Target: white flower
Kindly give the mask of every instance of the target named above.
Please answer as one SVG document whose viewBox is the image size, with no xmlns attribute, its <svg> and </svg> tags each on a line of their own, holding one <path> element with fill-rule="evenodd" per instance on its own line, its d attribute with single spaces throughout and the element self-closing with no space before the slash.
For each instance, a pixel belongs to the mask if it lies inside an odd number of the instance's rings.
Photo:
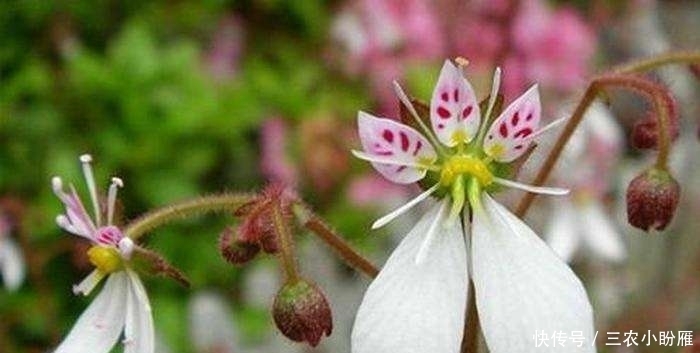
<svg viewBox="0 0 700 353">
<path fill-rule="evenodd" d="M 231 318 L 231 310 L 223 297 L 214 292 L 200 292 L 193 297 L 189 304 L 190 337 L 197 352 L 226 353 L 239 352 L 238 335 L 238 331 Z"/>
<path fill-rule="evenodd" d="M 0 270 L 6 290 L 13 291 L 18 289 L 24 280 L 25 274 L 25 264 L 21 249 L 15 241 L 10 236 L 10 226 L 9 222 L 4 215 L 0 213 Z"/>
<path fill-rule="evenodd" d="M 53 189 L 66 208 L 66 213 L 58 216 L 56 220 L 59 226 L 69 232 L 87 239 L 94 245 L 87 252 L 90 261 L 97 267 L 81 283 L 73 288 L 74 293 L 88 295 L 104 277 L 108 277 L 101 291 L 80 317 L 68 335 L 53 353 L 109 353 L 123 332 L 124 353 L 153 353 L 155 338 L 150 303 L 142 283 L 135 271 L 128 266 L 135 245 L 131 239 L 123 235 L 120 229 L 113 224 L 114 207 L 116 202 L 117 188 L 123 186 L 123 182 L 117 178 L 113 178 L 108 192 L 107 209 L 105 213 L 100 207 L 89 155 L 80 156 L 94 211 L 94 221 L 90 217 L 72 184 L 68 193 L 63 190 L 63 183 L 59 177 L 53 177 L 52 182 Z M 103 213 L 107 216 L 103 220 Z"/>
<path fill-rule="evenodd" d="M 459 69 L 446 60 L 430 102 L 430 119 L 432 131 L 427 128 L 397 84 L 395 90 L 427 137 L 406 125 L 360 112 L 358 119 L 360 137 L 364 152 L 353 151 L 357 157 L 370 161 L 377 170 L 388 179 L 403 184 L 421 181 L 427 190 L 404 206 L 375 222 L 374 228 L 381 226 L 430 195 L 438 195 L 442 199 L 426 213 L 395 250 L 368 289 L 357 313 L 351 339 L 353 353 L 401 352 L 406 353 L 459 353 L 462 340 L 470 278 L 474 285 L 476 305 L 482 330 L 491 353 L 545 351 L 568 352 L 593 352 L 593 314 L 586 292 L 578 278 L 525 223 L 487 194 L 499 186 L 514 187 L 533 192 L 560 195 L 568 190 L 528 186 L 500 177 L 509 163 L 522 156 L 535 138 L 548 128 L 538 129 L 541 112 L 538 90 L 535 86 L 513 102 L 489 125 L 500 81 L 500 70 L 496 71 L 493 88 L 486 110 L 482 115 L 474 91 Z M 580 347 L 573 345 L 535 348 L 535 332 L 581 332 L 588 342 Z"/>
<path fill-rule="evenodd" d="M 603 201 L 610 188 L 612 172 L 618 164 L 623 142 L 622 132 L 608 109 L 601 102 L 594 102 L 587 111 L 581 125 L 567 145 L 562 158 L 562 168 L 557 169 L 557 178 L 571 187 L 573 196 L 569 199 L 558 200 L 554 203 L 552 213 L 545 231 L 545 240 L 562 259 L 569 262 L 583 245 L 601 259 L 616 262 L 624 260 L 627 254 L 626 248 L 614 222 Z M 577 172 L 572 175 L 571 168 L 575 168 Z"/>
</svg>

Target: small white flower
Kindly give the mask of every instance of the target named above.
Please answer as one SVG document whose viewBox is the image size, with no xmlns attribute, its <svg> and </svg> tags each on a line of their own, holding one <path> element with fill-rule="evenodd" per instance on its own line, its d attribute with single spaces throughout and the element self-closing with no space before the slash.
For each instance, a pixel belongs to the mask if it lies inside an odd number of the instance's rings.
<svg viewBox="0 0 700 353">
<path fill-rule="evenodd" d="M 136 272 L 128 266 L 134 247 L 133 241 L 123 235 L 120 229 L 112 223 L 118 188 L 124 186 L 120 178 L 113 178 L 108 191 L 107 209 L 105 213 L 100 207 L 89 155 L 80 156 L 94 211 L 94 221 L 90 217 L 72 184 L 68 193 L 64 191 L 62 180 L 58 176 L 51 179 L 54 192 L 66 207 L 66 212 L 56 218 L 58 225 L 66 231 L 88 239 L 93 245 L 88 251 L 88 258 L 97 267 L 82 282 L 72 288 L 75 294 L 89 295 L 101 280 L 107 277 L 104 287 L 80 317 L 68 335 L 53 353 L 109 353 L 123 332 L 124 353 L 153 353 L 155 338 L 150 303 L 143 285 Z"/>
<path fill-rule="evenodd" d="M 404 206 L 375 222 L 374 228 L 383 225 L 430 195 L 438 195 L 442 199 L 426 213 L 393 252 L 377 277 L 368 288 L 356 317 L 351 339 L 353 353 L 401 352 L 420 353 L 455 353 L 460 351 L 470 279 L 473 283 L 480 322 L 490 353 L 530 352 L 535 350 L 534 332 L 579 331 L 588 339 L 593 339 L 593 314 L 586 292 L 578 278 L 525 223 L 487 194 L 502 186 L 519 188 L 531 192 L 559 195 L 566 194 L 568 190 L 529 186 L 500 177 L 508 164 L 523 155 L 535 138 L 549 127 L 538 129 L 541 112 L 538 89 L 534 86 L 513 102 L 489 125 L 500 81 L 500 70 L 496 71 L 492 92 L 485 113 L 481 112 L 472 87 L 462 75 L 461 69 L 446 60 L 430 101 L 430 119 L 432 131 L 427 128 L 397 84 L 397 93 L 427 137 L 407 125 L 360 112 L 358 117 L 359 133 L 364 152 L 354 151 L 355 156 L 368 161 L 389 180 L 404 184 L 421 181 L 427 190 Z M 581 347 L 572 346 L 543 348 L 542 351 L 571 352 L 596 352 L 589 342 Z"/>
<path fill-rule="evenodd" d="M 213 292 L 200 292 L 193 297 L 189 304 L 190 337 L 197 352 L 226 353 L 233 353 L 239 351 L 238 336 L 238 331 L 233 322 L 231 316 L 231 310 L 223 297 Z"/>
<path fill-rule="evenodd" d="M 554 251 L 564 260 L 569 262 L 581 247 L 585 247 L 599 258 L 613 262 L 618 262 L 626 259 L 627 251 L 625 245 L 613 219 L 603 203 L 611 183 L 612 172 L 618 164 L 623 142 L 622 132 L 608 109 L 601 102 L 594 102 L 587 111 L 580 127 L 572 137 L 562 157 L 562 168 L 557 169 L 557 178 L 571 187 L 573 196 L 569 199 L 557 200 L 554 204 L 545 233 L 545 238 Z M 571 168 L 575 168 L 577 172 L 572 175 Z"/>
<path fill-rule="evenodd" d="M 14 291 L 18 289 L 24 280 L 25 274 L 25 264 L 21 249 L 15 241 L 10 236 L 10 224 L 4 215 L 0 213 L 0 269 L 5 287 L 9 291 Z"/>
</svg>

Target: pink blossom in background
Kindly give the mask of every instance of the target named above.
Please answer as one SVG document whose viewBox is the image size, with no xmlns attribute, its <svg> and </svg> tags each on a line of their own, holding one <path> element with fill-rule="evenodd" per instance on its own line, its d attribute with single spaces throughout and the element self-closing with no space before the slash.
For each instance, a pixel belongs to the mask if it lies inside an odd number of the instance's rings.
<svg viewBox="0 0 700 353">
<path fill-rule="evenodd" d="M 379 102 L 380 108 L 385 113 L 396 112 L 396 102 L 390 85 L 393 80 L 400 79 L 407 63 L 434 60 L 443 56 L 445 49 L 445 39 L 441 30 L 440 21 L 433 9 L 430 2 L 422 0 L 362 0 L 358 2 L 350 2 L 337 14 L 332 27 L 332 38 L 344 48 L 343 64 L 350 73 L 369 76 L 370 84 Z"/>
<path fill-rule="evenodd" d="M 244 45 L 244 29 L 240 20 L 234 16 L 230 15 L 224 17 L 219 24 L 217 29 L 213 35 L 210 49 L 206 55 L 206 60 L 209 72 L 218 80 L 224 80 L 234 78 L 238 70 Z"/>
<path fill-rule="evenodd" d="M 512 26 L 512 47 L 505 64 L 505 70 L 512 74 L 504 79 L 504 89 L 507 96 L 512 96 L 513 92 L 517 92 L 535 81 L 548 88 L 568 93 L 582 83 L 589 72 L 591 60 L 595 52 L 596 40 L 594 31 L 574 8 L 564 7 L 553 10 L 549 9 L 544 1 L 536 0 L 527 0 L 521 4 Z"/>
<path fill-rule="evenodd" d="M 283 119 L 278 117 L 272 117 L 263 122 L 260 132 L 260 147 L 261 151 L 260 162 L 261 174 L 270 181 L 292 186 L 297 184 L 297 171 L 294 165 L 288 160 L 287 155 L 286 148 L 288 129 Z"/>
<path fill-rule="evenodd" d="M 351 204 L 357 207 L 369 207 L 376 206 L 390 208 L 395 206 L 405 200 L 410 196 L 410 188 L 402 186 L 392 183 L 377 175 L 371 174 L 367 174 L 359 176 L 350 182 L 347 191 L 348 198 Z"/>
</svg>

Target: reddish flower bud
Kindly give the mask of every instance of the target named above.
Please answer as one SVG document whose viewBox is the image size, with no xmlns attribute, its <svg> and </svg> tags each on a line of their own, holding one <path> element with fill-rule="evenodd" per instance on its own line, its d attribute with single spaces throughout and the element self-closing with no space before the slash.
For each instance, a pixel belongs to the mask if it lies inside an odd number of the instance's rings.
<svg viewBox="0 0 700 353">
<path fill-rule="evenodd" d="M 628 222 L 632 225 L 643 230 L 648 231 L 652 228 L 656 230 L 663 230 L 669 224 L 673 217 L 679 201 L 680 191 L 680 187 L 676 180 L 666 171 L 655 168 L 646 171 L 633 179 L 630 183 L 627 192 L 627 204 Z"/>
<path fill-rule="evenodd" d="M 631 142 L 634 147 L 641 149 L 654 149 L 658 148 L 658 138 L 659 134 L 658 125 L 658 121 L 655 116 L 651 115 L 639 121 L 634 124 L 631 137 Z M 678 119 L 676 103 L 672 96 L 669 95 L 662 101 L 668 114 L 668 121 L 669 123 L 668 130 L 671 141 L 675 141 L 679 135 L 679 119 Z"/>
<path fill-rule="evenodd" d="M 228 226 L 221 234 L 219 241 L 219 250 L 225 260 L 234 265 L 242 265 L 253 259 L 260 251 L 260 246 L 256 243 L 251 243 L 236 239 L 233 238 L 234 230 Z"/>
<path fill-rule="evenodd" d="M 631 138 L 631 142 L 634 147 L 641 149 L 653 149 L 657 148 L 658 142 L 658 135 L 657 120 L 652 118 L 648 118 L 637 122 L 634 125 Z M 679 127 L 677 119 L 672 119 L 669 128 L 670 137 L 672 142 L 679 137 Z"/>
<path fill-rule="evenodd" d="M 314 347 L 319 343 L 323 335 L 329 336 L 332 331 L 332 314 L 329 304 L 321 290 L 314 284 L 304 280 L 297 280 L 286 284 L 281 288 L 276 297 L 273 306 L 273 315 L 276 326 L 285 336 L 294 341 L 308 343 Z"/>
</svg>

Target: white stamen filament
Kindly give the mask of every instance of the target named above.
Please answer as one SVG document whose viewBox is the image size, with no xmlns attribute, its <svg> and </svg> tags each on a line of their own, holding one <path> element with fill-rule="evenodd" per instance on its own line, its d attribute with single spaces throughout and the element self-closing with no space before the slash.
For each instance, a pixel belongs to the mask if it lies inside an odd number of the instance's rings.
<svg viewBox="0 0 700 353">
<path fill-rule="evenodd" d="M 372 230 L 377 229 L 385 225 L 390 222 L 394 219 L 407 211 L 420 202 L 425 199 L 438 189 L 439 183 L 432 187 L 417 196 L 416 197 L 400 207 L 375 221 L 372 225 Z"/>
<path fill-rule="evenodd" d="M 416 265 L 422 264 L 425 260 L 427 256 L 428 250 L 434 241 L 437 233 L 438 233 L 438 225 L 443 224 L 441 225 L 446 226 L 448 222 L 454 221 L 450 217 L 446 219 L 443 216 L 447 207 L 447 201 L 443 201 L 437 214 L 436 217 L 431 224 L 423 241 L 416 256 L 415 261 Z"/>
<path fill-rule="evenodd" d="M 438 149 L 443 152 L 443 146 L 439 143 L 437 139 L 434 135 L 432 130 L 428 128 L 419 116 L 413 105 L 410 100 L 401 87 L 397 81 L 393 81 L 393 84 L 395 93 L 399 99 L 408 110 L 411 115 L 421 128 L 423 132 L 429 139 L 432 144 Z"/>
<path fill-rule="evenodd" d="M 508 187 L 526 191 L 532 193 L 548 195 L 557 196 L 567 195 L 571 191 L 568 189 L 552 187 L 546 187 L 534 186 L 496 177 L 494 177 L 493 181 L 498 184 Z"/>
<path fill-rule="evenodd" d="M 75 295 L 81 294 L 85 296 L 89 295 L 92 291 L 106 275 L 99 270 L 95 269 L 85 278 L 77 285 L 74 285 L 72 289 Z"/>
<path fill-rule="evenodd" d="M 439 167 L 431 165 L 427 165 L 423 164 L 397 160 L 389 158 L 386 158 L 374 156 L 361 151 L 353 150 L 351 152 L 354 156 L 358 158 L 366 161 L 384 164 L 403 166 L 429 170 L 439 171 Z"/>
<path fill-rule="evenodd" d="M 122 188 L 124 184 L 120 178 L 114 177 L 111 180 L 111 184 L 109 188 L 108 195 L 108 205 L 107 217 L 108 219 L 107 224 L 112 226 L 113 222 L 113 217 L 115 206 L 118 188 Z"/>
<path fill-rule="evenodd" d="M 532 134 L 530 138 L 533 139 L 545 133 L 551 129 L 562 123 L 569 118 L 567 117 L 563 117 L 553 121 L 540 129 L 533 134 Z"/>
<path fill-rule="evenodd" d="M 65 215 L 61 214 L 56 217 L 56 222 L 58 226 L 67 231 L 71 233 L 78 233 L 77 229 L 73 226 L 69 220 Z"/>
<path fill-rule="evenodd" d="M 80 158 L 84 175 L 88 188 L 93 206 L 95 214 L 95 219 L 97 228 L 102 226 L 100 209 L 94 176 L 91 166 L 92 158 L 89 154 L 82 154 Z"/>
<path fill-rule="evenodd" d="M 487 120 L 490 119 L 496 100 L 498 93 L 500 89 L 501 75 L 501 70 L 499 66 L 495 70 L 492 83 L 492 88 L 485 116 Z"/>
<path fill-rule="evenodd" d="M 53 192 L 60 198 L 63 193 L 63 188 L 62 179 L 57 176 L 53 176 L 51 180 L 52 188 Z"/>
</svg>

